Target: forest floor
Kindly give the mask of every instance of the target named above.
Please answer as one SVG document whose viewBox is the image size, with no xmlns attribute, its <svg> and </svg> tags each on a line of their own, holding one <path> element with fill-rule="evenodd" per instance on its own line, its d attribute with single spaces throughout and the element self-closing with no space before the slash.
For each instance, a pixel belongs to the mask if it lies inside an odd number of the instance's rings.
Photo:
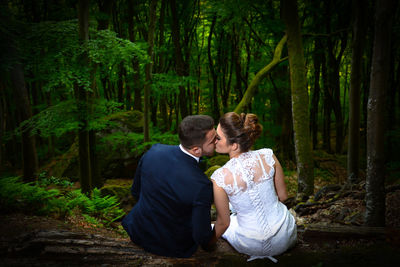
<svg viewBox="0 0 400 267">
<path fill-rule="evenodd" d="M 399 266 L 400 258 L 400 185 L 386 186 L 386 227 L 374 228 L 363 226 L 365 209 L 365 181 L 348 189 L 343 186 L 346 171 L 336 159 L 324 157 L 317 161 L 319 169 L 316 173 L 316 193 L 310 202 L 295 205 L 287 204 L 294 212 L 298 226 L 298 241 L 295 247 L 281 255 L 276 256 L 278 263 L 274 263 L 268 259 L 261 259 L 247 262 L 247 256 L 237 253 L 225 240 L 219 240 L 215 251 L 209 253 L 200 249 L 190 258 L 185 259 L 161 257 L 147 252 L 132 243 L 117 222 L 110 228 L 100 227 L 89 223 L 78 216 L 68 217 L 63 220 L 50 217 L 36 216 L 19 213 L 0 214 L 0 266 L 248 266 L 391 266 Z M 293 190 L 296 179 L 294 172 L 285 174 L 288 178 L 288 187 L 289 193 Z"/>
<path fill-rule="evenodd" d="M 298 241 L 295 247 L 281 255 L 275 257 L 278 261 L 277 265 L 268 259 L 256 260 L 247 263 L 247 257 L 234 251 L 225 240 L 219 240 L 215 251 L 208 253 L 199 248 L 193 257 L 187 259 L 169 258 L 159 256 L 148 253 L 132 243 L 126 235 L 114 230 L 100 227 L 95 227 L 76 217 L 72 219 L 62 220 L 49 217 L 27 215 L 19 213 L 0 214 L 0 266 L 177 266 L 311 266 L 397 266 L 400 261 L 400 233 L 398 212 L 400 205 L 400 189 L 389 194 L 388 209 L 393 212 L 388 214 L 391 218 L 387 224 L 392 226 L 381 228 L 371 228 L 358 225 L 357 219 L 352 223 L 339 221 L 338 217 L 342 218 L 341 211 L 364 209 L 358 200 L 349 195 L 324 208 L 321 206 L 314 212 L 313 208 L 300 209 L 300 213 L 312 213 L 302 216 L 296 215 L 299 224 L 298 229 Z"/>
</svg>

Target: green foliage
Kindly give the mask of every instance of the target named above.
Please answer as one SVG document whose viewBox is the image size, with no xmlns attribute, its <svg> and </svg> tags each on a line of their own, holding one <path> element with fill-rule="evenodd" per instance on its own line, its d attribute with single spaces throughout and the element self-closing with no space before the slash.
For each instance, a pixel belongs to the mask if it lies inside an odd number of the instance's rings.
<svg viewBox="0 0 400 267">
<path fill-rule="evenodd" d="M 152 145 L 158 143 L 174 145 L 179 144 L 179 139 L 177 135 L 169 132 L 164 133 L 156 132 L 151 134 L 151 142 L 143 142 L 144 137 L 142 133 L 135 133 L 118 131 L 110 134 L 101 138 L 100 142 L 111 144 L 113 151 L 121 147 L 126 147 L 130 148 L 131 152 L 137 156 L 142 154 Z"/>
<path fill-rule="evenodd" d="M 205 175 L 206 174 L 209 179 L 213 173 L 222 166 L 216 165 L 214 165 L 212 166 L 205 171 Z"/>
<path fill-rule="evenodd" d="M 112 131 L 116 131 L 120 130 L 126 132 L 126 131 L 137 132 L 141 132 L 143 131 L 143 127 L 144 121 L 143 113 L 137 110 L 132 110 L 134 111 L 122 111 L 114 113 L 108 116 L 103 118 L 104 120 L 109 122 L 110 126 L 112 126 Z"/>
<path fill-rule="evenodd" d="M 117 197 L 118 200 L 121 200 L 126 197 L 130 195 L 130 190 L 131 186 L 130 184 L 128 185 L 108 185 L 104 186 L 100 189 L 102 197 L 108 195 Z"/>
<path fill-rule="evenodd" d="M 8 177 L 0 179 L 0 202 L 2 210 L 9 211 L 13 211 L 18 210 L 43 215 L 49 215 L 64 216 L 73 213 L 77 208 L 88 219 L 95 220 L 98 222 L 103 222 L 107 225 L 120 218 L 125 215 L 124 211 L 118 207 L 119 203 L 115 196 L 106 196 L 102 197 L 99 189 L 95 188 L 90 196 L 83 194 L 80 189 L 71 191 L 64 195 L 58 189 L 47 189 L 41 186 L 48 184 L 34 183 L 24 183 L 19 180 L 19 177 Z"/>
<path fill-rule="evenodd" d="M 131 64 L 131 60 L 135 58 L 143 64 L 147 64 L 149 60 L 147 53 L 147 43 L 143 42 L 133 43 L 126 39 L 118 38 L 116 32 L 108 30 L 102 30 L 100 31 L 94 31 L 89 42 L 89 56 L 92 61 L 96 63 L 106 64 L 109 66 L 122 62 Z"/>
<path fill-rule="evenodd" d="M 53 213 L 64 214 L 66 210 L 62 199 L 58 198 L 60 195 L 60 191 L 56 189 L 47 190 L 32 183 L 24 183 L 20 181 L 18 177 L 9 177 L 0 179 L 0 199 L 1 207 L 7 211 L 16 210 L 24 210 L 34 212 L 40 214 L 46 214 Z"/>
<path fill-rule="evenodd" d="M 108 225 L 112 222 L 120 218 L 125 215 L 124 211 L 118 207 L 119 204 L 115 196 L 106 196 L 102 197 L 99 189 L 95 188 L 89 197 L 81 192 L 81 190 L 75 190 L 70 192 L 66 195 L 67 205 L 68 210 L 73 210 L 77 207 L 84 214 L 95 217 L 103 221 Z"/>
<path fill-rule="evenodd" d="M 329 170 L 328 169 L 314 168 L 314 177 L 319 178 L 319 180 L 328 182 L 332 182 L 334 181 L 335 175 Z"/>
<path fill-rule="evenodd" d="M 59 137 L 66 133 L 78 130 L 81 127 L 79 123 L 79 112 L 74 100 L 66 100 L 49 107 L 30 118 L 30 119 L 23 122 L 16 129 L 14 133 L 18 135 L 25 131 L 30 131 L 32 135 L 39 135 L 43 137 L 55 136 Z M 99 130 L 104 129 L 113 124 L 108 118 L 108 114 L 121 110 L 117 108 L 121 105 L 117 102 L 102 100 L 99 99 L 94 102 L 92 106 L 92 111 L 86 118 L 89 122 L 87 130 Z M 8 138 L 11 138 L 12 133 L 8 133 Z"/>
<path fill-rule="evenodd" d="M 60 186 L 63 188 L 69 188 L 73 186 L 73 183 L 66 179 L 63 179 L 56 177 L 53 176 L 49 177 L 46 176 L 46 172 L 41 172 L 43 173 L 39 174 L 37 184 L 42 187 L 45 187 L 51 185 L 55 185 Z"/>
<path fill-rule="evenodd" d="M 116 33 L 108 30 L 98 31 L 90 27 L 90 38 L 87 47 L 83 46 L 79 44 L 77 28 L 77 19 L 65 21 L 57 22 L 44 22 L 28 25 L 29 29 L 23 41 L 23 46 L 26 56 L 26 71 L 35 73 L 34 78 L 27 78 L 27 82 L 35 82 L 39 81 L 43 83 L 43 89 L 48 92 L 53 91 L 59 94 L 69 94 L 73 89 L 74 84 L 82 85 L 90 92 L 90 75 L 91 69 L 96 68 L 95 64 L 101 64 L 102 68 L 99 76 L 117 79 L 118 75 L 112 75 L 115 67 L 122 63 L 126 69 L 128 75 L 133 73 L 131 61 L 134 57 L 143 66 L 149 61 L 146 50 L 147 43 L 143 42 L 133 43 L 125 39 L 118 38 Z M 86 51 L 92 64 L 85 66 L 81 64 L 82 56 Z"/>
<path fill-rule="evenodd" d="M 93 31 L 90 38 L 88 46 L 89 57 L 93 63 L 100 64 L 101 68 L 100 76 L 109 78 L 113 81 L 118 79 L 118 75 L 111 75 L 117 70 L 115 69 L 121 62 L 127 71 L 127 75 L 133 75 L 132 61 L 133 59 L 138 60 L 142 67 L 150 61 L 147 54 L 147 42 L 140 42 L 134 43 L 122 38 L 118 38 L 116 32 L 108 30 L 103 30 L 101 31 Z"/>
<path fill-rule="evenodd" d="M 179 93 L 179 86 L 183 86 L 185 87 L 189 86 L 191 87 L 196 85 L 197 81 L 195 77 L 189 76 L 179 76 L 175 74 L 171 73 L 155 73 L 152 77 L 151 93 L 158 101 L 160 98 L 160 96 L 171 96 L 175 94 Z"/>
<path fill-rule="evenodd" d="M 229 162 L 229 156 L 227 155 L 218 154 L 208 159 L 208 166 L 212 166 L 216 165 L 223 166 L 228 160 Z"/>
</svg>

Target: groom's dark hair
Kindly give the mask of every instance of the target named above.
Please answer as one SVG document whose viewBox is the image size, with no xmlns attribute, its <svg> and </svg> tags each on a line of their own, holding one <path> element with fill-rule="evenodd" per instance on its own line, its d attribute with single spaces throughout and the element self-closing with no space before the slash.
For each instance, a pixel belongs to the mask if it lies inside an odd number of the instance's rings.
<svg viewBox="0 0 400 267">
<path fill-rule="evenodd" d="M 201 146 L 205 141 L 207 133 L 214 128 L 214 122 L 213 118 L 207 115 L 191 115 L 184 118 L 181 122 L 178 128 L 178 133 L 181 145 L 187 148 L 191 148 L 194 146 Z"/>
</svg>

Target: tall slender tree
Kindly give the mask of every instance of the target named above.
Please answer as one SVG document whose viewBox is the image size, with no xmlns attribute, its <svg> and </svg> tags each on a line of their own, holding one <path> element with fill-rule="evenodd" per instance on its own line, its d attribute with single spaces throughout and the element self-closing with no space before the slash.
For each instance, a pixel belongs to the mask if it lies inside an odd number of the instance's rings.
<svg viewBox="0 0 400 267">
<path fill-rule="evenodd" d="M 349 183 L 354 183 L 358 181 L 359 177 L 359 161 L 360 139 L 360 94 L 362 79 L 361 75 L 362 73 L 362 59 L 364 48 L 364 44 L 366 40 L 366 6 L 362 0 L 353 0 L 353 24 L 352 57 L 349 99 L 349 135 L 348 140 L 347 173 Z"/>
<path fill-rule="evenodd" d="M 10 31 L 3 31 L 3 26 L 0 33 L 5 35 L 1 39 L 5 40 L 3 55 L 7 57 L 9 61 L 9 70 L 12 89 L 14 93 L 14 102 L 16 106 L 16 116 L 14 119 L 19 123 L 29 119 L 32 117 L 32 109 L 29 96 L 26 85 L 24 72 L 19 53 L 19 50 L 15 25 L 7 7 L 1 4 L 3 10 L 0 15 L 0 20 L 12 28 Z M 34 136 L 32 136 L 29 128 L 23 129 L 21 139 L 22 137 L 22 155 L 23 177 L 24 181 L 33 181 L 37 178 L 38 160 L 36 148 L 36 141 Z"/>
<path fill-rule="evenodd" d="M 313 159 L 312 154 L 311 142 L 308 123 L 309 119 L 308 110 L 308 91 L 306 85 L 305 63 L 298 13 L 297 0 L 281 0 L 282 16 L 286 26 L 289 59 L 290 77 L 292 97 L 292 106 L 294 135 L 298 180 L 298 199 L 306 198 L 312 194 L 314 190 Z"/>
<path fill-rule="evenodd" d="M 185 61 L 184 56 L 182 51 L 180 27 L 180 23 L 179 16 L 177 8 L 176 0 L 170 0 L 170 4 L 172 19 L 172 36 L 174 47 L 174 51 L 176 68 L 176 72 L 178 76 L 188 76 L 188 67 L 189 65 L 187 61 Z M 187 96 L 185 88 L 182 84 L 179 87 L 179 106 L 182 118 L 187 116 L 189 113 L 187 103 Z"/>
<path fill-rule="evenodd" d="M 144 142 L 149 142 L 150 140 L 149 132 L 150 116 L 150 92 L 152 76 L 152 72 L 154 56 L 154 37 L 156 25 L 157 5 L 158 0 L 152 0 L 150 5 L 149 14 L 149 27 L 147 40 L 148 46 L 148 55 L 150 59 L 150 62 L 146 64 L 146 79 L 144 89 L 144 126 L 143 130 L 144 134 Z"/>
<path fill-rule="evenodd" d="M 375 23 L 375 28 L 372 61 L 371 67 L 370 88 L 368 103 L 367 134 L 367 163 L 366 186 L 366 205 L 365 224 L 369 226 L 385 226 L 385 155 L 384 146 L 385 122 L 385 99 L 388 89 L 391 50 L 392 24 L 395 7 L 395 0 L 378 0 L 376 4 Z"/>
<path fill-rule="evenodd" d="M 90 155 L 90 150 L 89 133 L 87 129 L 88 123 L 87 119 L 88 109 L 88 94 L 84 85 L 76 83 L 74 86 L 75 90 L 75 95 L 80 117 L 80 127 L 78 131 L 79 155 L 79 175 L 82 192 L 87 193 L 91 191 L 92 187 Z M 80 58 L 81 67 L 88 67 L 89 62 L 87 52 L 87 45 L 89 37 L 89 0 L 79 0 L 78 7 L 79 40 L 84 49 Z"/>
<path fill-rule="evenodd" d="M 141 82 L 140 73 L 141 75 L 139 61 L 136 57 L 132 60 L 133 70 L 134 70 L 133 75 L 133 88 L 134 96 L 133 109 L 136 110 L 142 111 Z M 137 33 L 136 32 L 138 27 L 135 27 L 134 20 L 136 14 L 137 2 L 138 1 L 130 0 L 128 2 L 128 29 L 129 39 L 131 42 L 135 42 Z"/>
</svg>

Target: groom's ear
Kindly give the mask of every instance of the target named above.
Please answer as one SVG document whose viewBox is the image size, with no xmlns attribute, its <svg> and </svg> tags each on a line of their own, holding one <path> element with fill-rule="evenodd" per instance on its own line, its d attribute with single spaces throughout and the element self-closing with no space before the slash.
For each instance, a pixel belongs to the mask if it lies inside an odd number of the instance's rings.
<svg viewBox="0 0 400 267">
<path fill-rule="evenodd" d="M 197 146 L 196 146 L 191 149 L 194 155 L 194 156 L 199 157 L 203 156 L 202 155 L 202 148 Z"/>
</svg>

